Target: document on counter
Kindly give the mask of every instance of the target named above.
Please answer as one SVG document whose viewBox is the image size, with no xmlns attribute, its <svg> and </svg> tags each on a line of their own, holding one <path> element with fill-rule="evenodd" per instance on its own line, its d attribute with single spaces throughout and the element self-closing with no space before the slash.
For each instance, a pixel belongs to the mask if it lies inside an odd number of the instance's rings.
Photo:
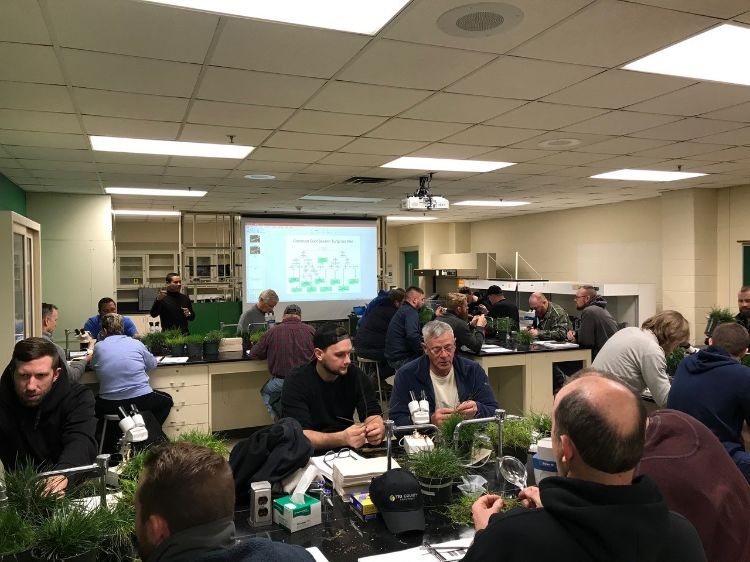
<svg viewBox="0 0 750 562">
<path fill-rule="evenodd" d="M 507 353 L 511 353 L 512 350 L 496 345 L 492 344 L 483 344 L 481 348 L 481 352 L 487 354 Z"/>
<path fill-rule="evenodd" d="M 359 558 L 359 562 L 445 562 L 460 561 L 465 555 L 467 550 L 473 541 L 473 537 L 466 538 L 442 543 L 423 546 L 390 553 L 382 554 Z"/>
<path fill-rule="evenodd" d="M 178 357 L 164 356 L 159 363 L 163 365 L 170 364 L 183 364 L 188 361 L 188 357 Z"/>
<path fill-rule="evenodd" d="M 322 553 L 318 547 L 310 547 L 306 549 L 311 555 L 316 562 L 329 562 L 325 555 Z"/>
<path fill-rule="evenodd" d="M 572 349 L 580 347 L 578 344 L 570 342 L 560 342 L 552 341 L 550 342 L 536 342 L 542 344 L 545 348 L 552 349 Z"/>
</svg>

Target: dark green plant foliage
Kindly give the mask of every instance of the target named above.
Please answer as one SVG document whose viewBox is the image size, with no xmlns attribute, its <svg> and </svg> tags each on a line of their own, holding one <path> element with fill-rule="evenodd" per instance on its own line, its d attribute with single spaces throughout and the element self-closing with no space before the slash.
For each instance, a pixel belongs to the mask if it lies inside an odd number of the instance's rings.
<svg viewBox="0 0 750 562">
<path fill-rule="evenodd" d="M 266 333 L 267 329 L 265 328 L 259 328 L 254 330 L 247 333 L 247 341 L 252 345 L 258 342 L 265 333 Z M 243 338 L 244 340 L 244 335 Z"/>
<path fill-rule="evenodd" d="M 33 549 L 35 556 L 52 560 L 61 559 L 81 554 L 98 548 L 101 538 L 106 531 L 105 516 L 106 509 L 102 510 L 87 511 L 80 507 L 68 505 L 54 511 L 49 518 L 42 520 L 37 528 L 36 540 Z"/>
<path fill-rule="evenodd" d="M 515 321 L 508 317 L 502 317 L 494 320 L 494 327 L 497 332 L 503 332 L 508 333 L 512 331 L 515 326 Z"/>
<path fill-rule="evenodd" d="M 168 337 L 166 332 L 152 332 L 146 334 L 141 337 L 141 341 L 147 348 L 152 349 L 159 347 L 163 347 L 167 345 L 167 339 Z"/>
<path fill-rule="evenodd" d="M 190 345 L 202 345 L 204 341 L 204 336 L 200 334 L 192 334 L 183 336 L 184 343 Z"/>
<path fill-rule="evenodd" d="M 421 450 L 413 454 L 407 456 L 404 461 L 408 469 L 412 471 L 417 478 L 428 479 L 454 478 L 463 475 L 466 471 L 461 458 L 452 448 L 444 447 L 436 447 L 431 450 Z"/>
<path fill-rule="evenodd" d="M 26 551 L 31 547 L 34 539 L 34 531 L 32 525 L 22 517 L 14 507 L 7 507 L 5 508 L 0 508 L 0 555 L 14 554 Z"/>
<path fill-rule="evenodd" d="M 38 471 L 32 464 L 21 464 L 12 470 L 6 471 L 6 480 L 8 503 L 13 508 L 25 519 L 32 521 L 37 521 L 47 517 L 57 508 L 67 503 L 68 499 L 64 496 L 45 494 L 45 488 L 46 484 L 44 480 L 35 480 Z"/>
<path fill-rule="evenodd" d="M 675 373 L 679 364 L 684 358 L 686 355 L 686 351 L 683 347 L 677 346 L 666 358 L 666 368 L 668 373 L 673 374 Z"/>
<path fill-rule="evenodd" d="M 462 416 L 458 413 L 454 413 L 443 422 L 440 426 L 440 438 L 444 446 L 453 447 L 454 442 L 453 437 L 456 426 L 463 420 Z M 469 443 L 473 442 L 475 436 L 484 424 L 470 424 L 462 426 L 459 432 L 459 443 Z"/>
<path fill-rule="evenodd" d="M 102 562 L 123 562 L 135 559 L 135 551 L 133 539 L 135 531 L 135 508 L 133 502 L 122 499 L 112 508 L 100 510 L 102 539 L 98 547 L 98 554 L 97 559 Z"/>
<path fill-rule="evenodd" d="M 709 312 L 708 317 L 716 320 L 718 324 L 732 322 L 736 321 L 733 315 L 728 308 L 713 307 Z"/>
<path fill-rule="evenodd" d="M 742 364 L 748 367 L 750 367 L 750 354 L 744 356 L 741 361 Z"/>
<path fill-rule="evenodd" d="M 506 448 L 528 449 L 533 441 L 534 426 L 532 422 L 529 418 L 522 418 L 519 420 L 505 420 L 503 428 L 503 447 Z"/>
<path fill-rule="evenodd" d="M 525 345 L 529 345 L 534 341 L 534 336 L 527 330 L 522 330 L 516 333 L 516 339 L 519 344 Z"/>
<path fill-rule="evenodd" d="M 132 456 L 122 467 L 120 473 L 120 479 L 129 480 L 133 482 L 137 482 L 144 467 L 144 463 L 146 455 L 146 451 L 140 451 Z"/>
<path fill-rule="evenodd" d="M 219 343 L 224 336 L 221 330 L 213 330 L 206 333 L 203 337 L 204 342 L 209 343 Z"/>
<path fill-rule="evenodd" d="M 537 433 L 539 439 L 551 436 L 552 424 L 552 419 L 549 414 L 543 413 L 531 412 L 526 416 Z"/>
<path fill-rule="evenodd" d="M 229 454 L 229 449 L 226 441 L 219 436 L 211 433 L 207 433 L 196 430 L 194 430 L 183 433 L 173 441 L 180 442 L 188 442 L 207 447 L 222 456 L 227 457 Z"/>
</svg>

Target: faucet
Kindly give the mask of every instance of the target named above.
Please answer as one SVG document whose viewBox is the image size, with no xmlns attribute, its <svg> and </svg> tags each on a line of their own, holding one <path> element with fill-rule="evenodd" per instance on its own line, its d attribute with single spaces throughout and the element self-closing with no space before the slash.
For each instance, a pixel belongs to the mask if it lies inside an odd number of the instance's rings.
<svg viewBox="0 0 750 562">
<path fill-rule="evenodd" d="M 392 439 L 396 431 L 404 431 L 426 429 L 430 429 L 437 433 L 438 427 L 434 424 L 424 424 L 414 425 L 396 426 L 394 421 L 390 419 L 385 421 L 385 435 L 387 451 L 387 470 L 391 470 L 392 448 Z"/>
<path fill-rule="evenodd" d="M 101 454 L 96 457 L 96 463 L 65 469 L 58 469 L 40 473 L 35 476 L 34 480 L 39 480 L 60 475 L 65 476 L 94 471 L 98 472 L 100 499 L 100 506 L 106 506 L 106 479 L 110 456 L 109 454 Z"/>
<path fill-rule="evenodd" d="M 494 416 L 482 418 L 475 418 L 463 420 L 456 425 L 453 434 L 453 442 L 454 448 L 458 446 L 459 434 L 461 427 L 474 424 L 496 422 L 498 430 L 498 435 L 495 467 L 496 477 L 500 482 L 500 458 L 502 457 L 503 443 L 503 427 L 506 414 L 504 409 L 496 409 Z"/>
</svg>

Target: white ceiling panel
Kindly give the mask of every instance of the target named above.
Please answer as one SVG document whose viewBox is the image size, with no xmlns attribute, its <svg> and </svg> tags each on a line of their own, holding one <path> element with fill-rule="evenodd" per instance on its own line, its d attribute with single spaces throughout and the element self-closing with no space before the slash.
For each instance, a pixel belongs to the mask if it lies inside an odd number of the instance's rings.
<svg viewBox="0 0 750 562">
<path fill-rule="evenodd" d="M 377 128 L 371 131 L 367 135 L 368 137 L 396 139 L 403 140 L 411 140 L 436 141 L 466 129 L 469 125 L 463 124 L 394 118 Z"/>
<path fill-rule="evenodd" d="M 670 144 L 668 141 L 664 141 L 649 139 L 644 139 L 624 137 L 620 137 L 580 147 L 576 147 L 572 150 L 587 152 L 592 152 L 602 154 L 606 154 L 623 155 L 631 153 L 655 148 Z"/>
<path fill-rule="evenodd" d="M 430 95 L 428 91 L 360 84 L 336 81 L 332 81 L 326 84 L 305 107 L 309 109 L 379 116 L 392 116 L 404 111 Z"/>
<path fill-rule="evenodd" d="M 740 104 L 700 115 L 706 118 L 730 121 L 734 121 L 744 123 L 750 123 L 750 102 Z"/>
<path fill-rule="evenodd" d="M 369 38 L 365 36 L 320 29 L 285 25 L 239 18 L 227 18 L 226 24 L 222 30 L 210 61 L 210 65 L 323 78 L 330 78 L 353 56 L 366 44 Z M 273 49 L 258 48 L 258 45 L 274 45 Z"/>
<path fill-rule="evenodd" d="M 91 150 L 75 149 L 61 149 L 45 147 L 21 146 L 3 146 L 4 151 L 15 158 L 38 160 L 64 161 L 68 160 L 83 161 L 94 161 L 94 154 Z"/>
<path fill-rule="evenodd" d="M 380 40 L 372 43 L 348 66 L 338 75 L 339 80 L 409 88 L 437 90 L 449 85 L 474 70 L 493 60 L 496 56 L 467 51 L 384 40 Z"/>
<path fill-rule="evenodd" d="M 230 142 L 229 137 L 232 134 L 234 144 L 244 145 L 257 146 L 272 132 L 268 130 L 254 129 L 247 129 L 236 127 L 204 125 L 187 123 L 183 128 L 178 140 L 221 144 Z"/>
<path fill-rule="evenodd" d="M 194 100 L 186 120 L 190 123 L 232 126 L 247 128 L 264 129 L 274 129 L 279 126 L 295 112 L 291 109 L 287 108 L 198 100 Z"/>
<path fill-rule="evenodd" d="M 609 156 L 601 154 L 567 151 L 542 157 L 534 160 L 534 163 L 553 165 L 564 165 L 577 166 L 589 164 L 599 161 L 605 160 L 609 158 Z"/>
<path fill-rule="evenodd" d="M 593 107 L 617 109 L 646 100 L 665 93 L 674 91 L 689 85 L 695 82 L 686 79 L 654 75 L 622 70 L 612 70 L 600 74 L 546 97 L 544 101 Z M 649 111 L 638 106 L 632 106 L 631 110 L 655 113 L 669 113 L 671 112 Z"/>
<path fill-rule="evenodd" d="M 543 131 L 528 129 L 521 129 L 505 127 L 494 127 L 482 125 L 477 125 L 457 134 L 444 139 L 446 142 L 456 144 L 467 144 L 499 147 L 509 145 L 540 135 Z"/>
<path fill-rule="evenodd" d="M 680 90 L 672 92 L 632 106 L 630 110 L 673 115 L 694 116 L 750 101 L 750 88 L 746 86 L 739 86 L 715 83 L 701 82 Z"/>
<path fill-rule="evenodd" d="M 202 63 L 220 17 L 208 13 L 174 8 L 141 2 L 121 0 L 66 0 L 62 2 L 46 2 L 50 17 L 54 20 L 55 34 L 61 46 L 90 51 L 97 51 L 174 61 Z"/>
<path fill-rule="evenodd" d="M 679 117 L 634 112 L 630 111 L 611 111 L 603 115 L 572 125 L 564 127 L 563 131 L 613 135 L 623 135 L 669 123 L 679 120 Z"/>
<path fill-rule="evenodd" d="M 263 143 L 263 146 L 281 148 L 285 148 L 307 150 L 317 150 L 334 151 L 349 143 L 354 137 L 334 135 L 329 135 L 281 131 L 275 133 Z"/>
<path fill-rule="evenodd" d="M 82 114 L 138 119 L 181 122 L 187 109 L 189 100 L 184 98 L 127 93 L 83 88 L 73 88 L 73 96 L 79 109 Z"/>
<path fill-rule="evenodd" d="M 325 112 L 326 111 L 300 110 L 281 126 L 282 130 L 312 133 L 359 136 L 373 129 L 386 120 L 384 117 Z"/>
<path fill-rule="evenodd" d="M 272 172 L 279 176 L 281 172 L 295 172 L 303 169 L 308 165 L 300 161 L 296 162 L 290 161 L 276 161 L 264 160 L 258 156 L 258 151 L 264 149 L 256 149 L 251 155 L 238 166 L 238 170 L 244 171 L 243 175 L 252 172 Z"/>
<path fill-rule="evenodd" d="M 92 162 L 80 161 L 63 161 L 37 160 L 17 159 L 16 162 L 21 166 L 30 170 L 60 170 L 84 172 L 96 172 L 98 165 Z"/>
<path fill-rule="evenodd" d="M 341 166 L 363 166 L 369 168 L 373 166 L 379 166 L 393 159 L 389 156 L 385 155 L 360 154 L 352 153 L 335 152 L 319 161 L 322 164 L 329 164 Z"/>
<path fill-rule="evenodd" d="M 510 162 L 522 162 L 531 161 L 550 154 L 550 151 L 538 149 L 516 148 L 502 148 L 475 156 L 473 159 L 482 160 Z"/>
<path fill-rule="evenodd" d="M 488 125 L 514 127 L 531 128 L 551 131 L 602 114 L 605 110 L 540 102 L 532 102 L 485 122 Z"/>
<path fill-rule="evenodd" d="M 324 84 L 323 80 L 305 77 L 283 75 L 213 67 L 209 67 L 202 79 L 197 96 L 202 99 L 217 101 L 225 101 L 261 105 L 267 105 L 297 108 L 301 106 L 308 98 Z"/>
<path fill-rule="evenodd" d="M 204 168 L 232 169 L 236 167 L 238 163 L 238 159 L 222 158 L 207 158 L 178 156 L 171 156 L 168 163 L 170 166 Z"/>
<path fill-rule="evenodd" d="M 742 128 L 737 128 L 731 131 L 709 135 L 707 135 L 699 139 L 701 142 L 734 145 L 750 145 L 750 127 L 746 127 Z"/>
<path fill-rule="evenodd" d="M 264 160 L 286 162 L 312 163 L 316 162 L 328 154 L 322 151 L 317 151 L 297 150 L 261 147 L 251 153 L 250 158 L 254 160 Z M 249 169 L 244 166 L 243 169 Z"/>
<path fill-rule="evenodd" d="M 51 44 L 49 34 L 37 0 L 2 0 L 2 17 L 0 17 L 0 36 L 4 41 L 45 45 Z"/>
<path fill-rule="evenodd" d="M 0 107 L 5 108 L 71 113 L 75 111 L 65 86 L 40 84 L 5 82 L 0 81 Z"/>
<path fill-rule="evenodd" d="M 0 126 L 7 129 L 34 131 L 73 133 L 81 134 L 82 132 L 77 115 L 69 113 L 58 113 L 20 110 L 0 109 Z"/>
<path fill-rule="evenodd" d="M 609 68 L 625 63 L 642 55 L 657 50 L 695 34 L 719 22 L 706 17 L 660 9 L 616 0 L 600 0 L 591 4 L 566 20 L 513 50 L 513 54 L 526 57 Z"/>
<path fill-rule="evenodd" d="M 349 152 L 365 154 L 391 155 L 395 156 L 399 155 L 408 154 L 423 147 L 428 143 L 411 141 L 399 140 L 368 138 L 358 138 L 340 150 L 343 152 Z"/>
<path fill-rule="evenodd" d="M 636 3 L 658 7 L 725 19 L 731 18 L 747 10 L 747 4 L 746 0 L 631 0 Z"/>
<path fill-rule="evenodd" d="M 719 150 L 720 151 L 705 153 L 701 154 L 701 159 L 710 161 L 721 162 L 746 159 L 750 158 L 750 147 L 742 146 Z"/>
<path fill-rule="evenodd" d="M 30 82 L 50 84 L 65 84 L 54 50 L 51 46 L 34 45 L 0 42 L 0 80 L 23 82 Z M 23 65 L 18 63 L 24 61 Z"/>
<path fill-rule="evenodd" d="M 689 118 L 649 129 L 638 131 L 637 136 L 641 138 L 649 138 L 665 140 L 683 141 L 705 137 L 715 136 L 726 131 L 731 131 L 735 129 L 739 129 L 742 125 L 724 121 L 696 118 Z M 719 140 L 715 141 L 721 144 L 726 144 L 720 135 Z M 729 144 L 736 144 L 732 142 Z M 713 142 L 709 140 L 707 142 Z"/>
<path fill-rule="evenodd" d="M 474 157 L 488 152 L 493 149 L 487 146 L 479 146 L 444 143 L 433 143 L 429 145 L 409 153 L 409 156 L 419 157 L 442 158 L 462 159 Z"/>
<path fill-rule="evenodd" d="M 187 97 L 191 95 L 201 67 L 195 64 L 172 62 L 127 56 L 69 49 L 62 49 L 62 55 L 64 64 L 71 82 L 75 86 L 107 90 L 181 97 Z"/>
<path fill-rule="evenodd" d="M 166 140 L 176 140 L 180 125 L 174 122 L 152 121 L 83 115 L 82 119 L 87 134 L 95 135 Z"/>
<path fill-rule="evenodd" d="M 406 118 L 465 123 L 478 123 L 504 113 L 523 104 L 523 101 L 480 96 L 446 93 L 441 92 L 433 95 L 401 115 Z"/>
<path fill-rule="evenodd" d="M 687 142 L 680 142 L 658 147 L 636 151 L 636 155 L 660 157 L 665 158 L 683 158 L 692 156 L 696 157 L 701 154 L 712 152 L 716 150 L 717 145 L 713 145 L 701 143 Z"/>
<path fill-rule="evenodd" d="M 605 135 L 599 135 L 580 133 L 573 134 L 559 131 L 553 131 L 544 133 L 528 140 L 520 142 L 514 145 L 514 148 L 535 149 L 545 150 L 548 155 L 550 152 L 557 151 L 575 149 L 604 141 L 613 137 Z M 568 145 L 551 141 L 576 140 L 578 144 Z M 546 144 L 540 147 L 541 142 Z"/>
<path fill-rule="evenodd" d="M 3 130 L 0 129 L 0 144 L 7 145 L 59 148 L 66 148 L 81 149 L 88 148 L 89 144 L 85 136 L 65 133 L 35 132 Z"/>
<path fill-rule="evenodd" d="M 601 72 L 598 68 L 515 57 L 504 56 L 480 69 L 447 89 L 451 92 L 509 98 L 534 100 L 562 89 Z"/>
</svg>

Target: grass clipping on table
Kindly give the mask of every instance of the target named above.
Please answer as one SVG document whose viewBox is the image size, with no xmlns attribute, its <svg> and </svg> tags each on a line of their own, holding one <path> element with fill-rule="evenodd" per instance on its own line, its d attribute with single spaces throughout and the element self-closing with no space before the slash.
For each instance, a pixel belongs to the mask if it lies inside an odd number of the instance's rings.
<svg viewBox="0 0 750 562">
<path fill-rule="evenodd" d="M 463 495 L 458 499 L 447 506 L 445 514 L 451 521 L 454 525 L 473 526 L 473 521 L 471 508 L 475 501 L 484 494 L 479 495 Z M 517 507 L 523 507 L 521 501 L 515 498 L 509 498 L 503 497 L 504 504 L 501 513 Z M 496 492 L 488 492 L 494 494 Z"/>
</svg>

